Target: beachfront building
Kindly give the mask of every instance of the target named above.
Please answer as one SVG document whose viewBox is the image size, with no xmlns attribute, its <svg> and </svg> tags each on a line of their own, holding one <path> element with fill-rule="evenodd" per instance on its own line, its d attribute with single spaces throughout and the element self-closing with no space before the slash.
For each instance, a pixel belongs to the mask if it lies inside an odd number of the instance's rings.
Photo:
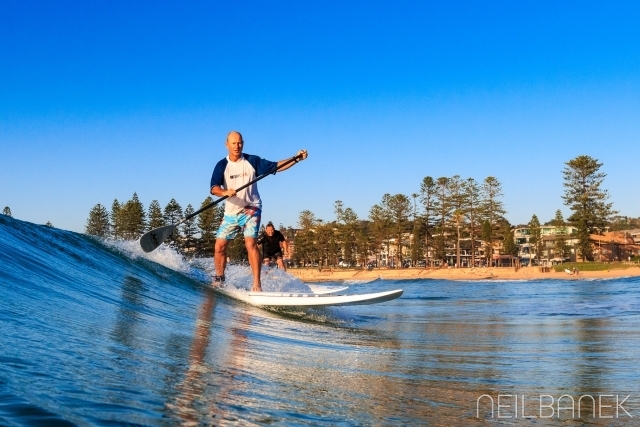
<svg viewBox="0 0 640 427">
<path fill-rule="evenodd" d="M 518 258 L 523 265 L 527 265 L 531 260 L 539 258 L 542 265 L 561 263 L 567 261 L 576 261 L 576 252 L 575 245 L 578 241 L 574 236 L 577 227 L 567 225 L 562 227 L 550 226 L 545 225 L 540 227 L 542 241 L 543 241 L 541 254 L 535 254 L 535 246 L 531 241 L 531 231 L 528 225 L 519 225 L 514 230 L 514 237 L 515 243 L 518 248 Z M 556 241 L 560 235 L 564 236 L 570 255 L 567 257 L 562 254 L 556 253 Z"/>
<path fill-rule="evenodd" d="M 640 244 L 640 229 L 633 229 L 631 230 L 624 230 L 621 232 L 626 233 L 627 233 L 629 237 L 631 237 L 634 241 L 635 244 Z"/>
<path fill-rule="evenodd" d="M 379 257 L 380 261 L 379 266 L 386 266 L 390 268 L 403 267 L 407 267 L 407 260 L 410 259 L 410 249 L 413 242 L 413 233 L 403 233 L 401 237 L 401 243 L 399 248 L 398 246 L 396 237 L 385 240 Z"/>
<path fill-rule="evenodd" d="M 616 231 L 614 232 L 606 232 L 601 235 L 593 234 L 589 236 L 593 242 L 594 252 L 594 257 L 596 261 L 606 262 L 629 261 L 640 256 L 640 241 L 635 239 L 638 234 L 634 235 L 628 231 Z"/>
<path fill-rule="evenodd" d="M 399 249 L 395 238 L 385 240 L 382 245 L 376 253 L 369 256 L 369 263 L 373 263 L 378 266 L 391 268 L 402 267 L 407 267 L 411 265 L 411 249 L 414 242 L 414 234 L 405 232 L 402 236 L 401 244 Z M 418 266 L 427 267 L 457 266 L 457 240 L 451 238 L 448 234 L 445 240 L 445 255 L 444 260 L 440 259 L 436 259 L 436 251 L 434 245 L 437 236 L 432 236 L 429 241 L 429 244 L 421 255 Z M 475 258 L 475 266 L 480 266 L 485 264 L 485 254 L 483 242 L 476 239 L 472 255 L 471 240 L 469 237 L 460 239 L 460 267 L 471 267 Z"/>
<path fill-rule="evenodd" d="M 472 267 L 473 261 L 475 259 L 475 267 L 482 266 L 485 262 L 484 246 L 482 241 L 476 239 L 474 245 L 473 251 L 472 252 L 471 238 L 462 238 L 460 241 L 460 267 Z M 457 267 L 457 241 L 454 240 L 449 242 L 445 247 L 446 261 L 447 265 Z"/>
</svg>

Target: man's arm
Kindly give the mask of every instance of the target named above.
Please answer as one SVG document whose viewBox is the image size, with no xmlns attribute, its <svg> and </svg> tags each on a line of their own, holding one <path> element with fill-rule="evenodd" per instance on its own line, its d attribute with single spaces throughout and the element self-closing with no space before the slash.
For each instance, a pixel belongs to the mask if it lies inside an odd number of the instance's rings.
<svg viewBox="0 0 640 427">
<path fill-rule="evenodd" d="M 283 255 L 288 255 L 289 253 L 289 247 L 288 242 L 285 237 L 285 240 L 281 241 L 280 243 L 283 250 Z"/>
<path fill-rule="evenodd" d="M 214 196 L 221 197 L 226 196 L 231 197 L 235 195 L 236 194 L 236 190 L 235 189 L 231 189 L 225 190 L 225 189 L 221 187 L 216 185 L 211 188 L 211 194 L 216 195 Z"/>
<path fill-rule="evenodd" d="M 304 149 L 297 152 L 296 156 L 300 156 L 302 157 L 298 160 L 294 162 L 290 162 L 290 163 L 280 168 L 281 165 L 290 160 L 289 158 L 287 159 L 282 160 L 277 162 L 278 168 L 278 172 L 280 172 L 286 170 L 294 165 L 297 161 L 304 160 L 306 159 L 308 155 L 307 150 L 304 150 Z"/>
<path fill-rule="evenodd" d="M 224 172 L 228 162 L 226 158 L 224 158 L 216 164 L 211 178 L 210 185 L 210 193 L 218 197 L 228 196 L 229 197 L 234 196 L 236 192 L 233 189 L 227 190 L 222 187 L 225 185 Z"/>
</svg>

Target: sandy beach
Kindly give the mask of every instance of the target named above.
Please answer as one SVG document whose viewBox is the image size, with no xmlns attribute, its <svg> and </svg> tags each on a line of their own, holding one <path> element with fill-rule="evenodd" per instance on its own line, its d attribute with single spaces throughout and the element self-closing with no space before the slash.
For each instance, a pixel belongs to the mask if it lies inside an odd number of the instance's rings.
<svg viewBox="0 0 640 427">
<path fill-rule="evenodd" d="M 372 280 L 378 278 L 397 280 L 427 278 L 449 280 L 485 280 L 489 279 L 504 280 L 562 279 L 567 280 L 577 280 L 640 276 L 640 267 L 633 266 L 628 268 L 611 269 L 607 271 L 582 271 L 575 275 L 564 272 L 556 272 L 552 269 L 548 272 L 541 272 L 538 267 L 524 267 L 517 271 L 513 268 L 506 267 L 502 268 L 497 267 L 491 268 L 465 268 L 457 269 L 453 268 L 433 269 L 418 268 L 396 269 L 390 269 L 382 268 L 369 271 L 349 269 L 324 269 L 320 271 L 316 268 L 287 269 L 288 272 L 306 282 L 340 281 L 349 280 Z"/>
</svg>

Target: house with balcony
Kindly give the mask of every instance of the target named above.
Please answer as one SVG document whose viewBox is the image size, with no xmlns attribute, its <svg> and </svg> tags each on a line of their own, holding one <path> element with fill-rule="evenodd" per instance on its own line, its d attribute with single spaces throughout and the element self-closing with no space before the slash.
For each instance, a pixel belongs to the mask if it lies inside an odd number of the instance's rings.
<svg viewBox="0 0 640 427">
<path fill-rule="evenodd" d="M 566 261 L 576 261 L 576 256 L 575 245 L 578 241 L 574 236 L 578 228 L 568 225 L 563 227 L 549 226 L 540 226 L 541 232 L 541 237 L 543 242 L 542 251 L 539 255 L 540 263 L 543 265 L 560 263 Z M 533 259 L 537 258 L 535 251 L 535 246 L 531 241 L 531 231 L 529 225 L 519 225 L 514 230 L 514 237 L 515 243 L 518 248 L 518 257 L 522 264 L 526 265 Z M 555 248 L 557 239 L 559 235 L 563 235 L 570 252 L 570 256 L 566 257 L 561 254 L 557 254 Z"/>
</svg>

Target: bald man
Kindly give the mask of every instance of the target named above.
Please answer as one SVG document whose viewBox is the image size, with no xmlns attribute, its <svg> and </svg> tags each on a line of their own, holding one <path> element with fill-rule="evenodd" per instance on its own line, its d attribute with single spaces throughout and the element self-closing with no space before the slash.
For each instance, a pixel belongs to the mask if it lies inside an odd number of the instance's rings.
<svg viewBox="0 0 640 427">
<path fill-rule="evenodd" d="M 289 159 L 273 162 L 261 158 L 257 156 L 243 153 L 244 142 L 241 133 L 232 130 L 227 136 L 225 144 L 229 154 L 215 165 L 211 180 L 210 193 L 218 197 L 228 197 L 225 201 L 225 212 L 223 220 L 217 232 L 214 257 L 216 273 L 214 280 L 214 286 L 223 286 L 225 279 L 224 273 L 226 268 L 228 242 L 234 239 L 241 230 L 243 233 L 253 277 L 252 291 L 262 291 L 260 277 L 261 264 L 262 260 L 256 243 L 260 226 L 262 204 L 256 183 L 238 192 L 234 190 L 253 180 L 258 176 L 275 170 Z M 303 160 L 307 158 L 307 150 L 300 150 L 297 154 Z M 278 170 L 283 171 L 295 164 L 291 162 Z"/>
</svg>

